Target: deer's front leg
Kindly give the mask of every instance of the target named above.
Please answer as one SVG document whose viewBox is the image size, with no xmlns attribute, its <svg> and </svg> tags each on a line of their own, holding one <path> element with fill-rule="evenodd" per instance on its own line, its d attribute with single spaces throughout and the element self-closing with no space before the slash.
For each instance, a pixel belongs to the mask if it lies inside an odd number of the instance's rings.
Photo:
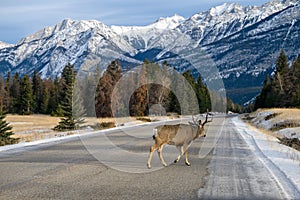
<svg viewBox="0 0 300 200">
<path fill-rule="evenodd" d="M 191 165 L 188 159 L 188 149 L 191 143 L 187 145 L 186 143 L 183 148 L 185 155 L 185 163 L 188 167 L 189 166 Z"/>
<path fill-rule="evenodd" d="M 186 150 L 185 153 L 185 163 L 187 166 L 191 166 L 191 165 L 188 159 L 188 150 Z"/>
<path fill-rule="evenodd" d="M 183 154 L 183 146 L 177 146 L 177 148 L 179 151 L 179 155 L 175 161 L 173 162 L 175 163 L 179 162 L 180 159 Z"/>
</svg>

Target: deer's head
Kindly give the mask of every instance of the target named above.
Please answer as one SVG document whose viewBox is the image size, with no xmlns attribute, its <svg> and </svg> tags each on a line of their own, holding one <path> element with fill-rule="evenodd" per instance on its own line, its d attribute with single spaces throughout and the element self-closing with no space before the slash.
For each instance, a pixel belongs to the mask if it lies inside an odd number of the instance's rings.
<svg viewBox="0 0 300 200">
<path fill-rule="evenodd" d="M 188 123 L 193 126 L 198 128 L 197 133 L 197 137 L 206 137 L 206 133 L 204 129 L 205 124 L 209 122 L 213 122 L 212 121 L 213 118 L 210 119 L 212 120 L 208 120 L 208 116 L 209 114 L 207 111 L 206 117 L 204 122 L 202 124 L 202 121 L 197 118 L 196 119 L 193 115 L 192 117 L 192 120 L 194 121 Z"/>
</svg>

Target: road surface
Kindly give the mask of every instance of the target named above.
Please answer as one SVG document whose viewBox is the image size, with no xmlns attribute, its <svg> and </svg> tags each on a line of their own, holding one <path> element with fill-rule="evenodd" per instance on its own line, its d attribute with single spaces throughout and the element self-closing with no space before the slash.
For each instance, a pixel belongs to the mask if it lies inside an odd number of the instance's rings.
<svg viewBox="0 0 300 200">
<path fill-rule="evenodd" d="M 207 137 L 198 139 L 191 145 L 189 152 L 191 167 L 185 166 L 183 158 L 179 163 L 173 164 L 172 162 L 177 156 L 176 148 L 170 146 L 164 149 L 165 159 L 169 165 L 165 168 L 161 167 L 157 154 L 153 156 L 152 170 L 148 170 L 146 165 L 149 148 L 153 144 L 152 135 L 153 125 L 145 125 L 138 127 L 125 128 L 121 131 L 117 130 L 110 131 L 105 137 L 101 134 L 96 134 L 52 144 L 29 147 L 20 150 L 16 149 L 0 153 L 0 199 L 200 199 L 286 199 L 285 194 L 275 179 L 255 155 L 250 147 L 245 143 L 240 134 L 231 122 L 231 118 L 216 118 L 209 125 Z M 137 137 L 130 137 L 136 134 Z"/>
</svg>

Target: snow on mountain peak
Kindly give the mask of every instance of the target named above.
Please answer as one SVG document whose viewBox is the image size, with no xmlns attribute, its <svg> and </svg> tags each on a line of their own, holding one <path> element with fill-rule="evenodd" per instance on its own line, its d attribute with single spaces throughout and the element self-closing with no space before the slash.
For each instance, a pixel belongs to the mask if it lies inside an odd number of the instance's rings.
<svg viewBox="0 0 300 200">
<path fill-rule="evenodd" d="M 232 13 L 240 11 L 242 11 L 243 7 L 240 5 L 235 3 L 229 4 L 227 3 L 225 3 L 219 6 L 214 7 L 209 10 L 210 15 L 213 16 L 218 16 L 224 14 L 225 12 Z"/>
<path fill-rule="evenodd" d="M 163 17 L 159 18 L 159 20 L 158 20 L 154 23 L 150 25 L 149 26 L 149 27 L 153 27 L 159 29 L 172 29 L 176 28 L 179 24 L 185 20 L 185 18 L 177 14 L 173 15 L 175 16 L 163 18 Z"/>
<path fill-rule="evenodd" d="M 5 42 L 0 41 L 0 49 L 5 48 L 12 46 L 13 46 L 13 44 L 9 44 Z"/>
</svg>

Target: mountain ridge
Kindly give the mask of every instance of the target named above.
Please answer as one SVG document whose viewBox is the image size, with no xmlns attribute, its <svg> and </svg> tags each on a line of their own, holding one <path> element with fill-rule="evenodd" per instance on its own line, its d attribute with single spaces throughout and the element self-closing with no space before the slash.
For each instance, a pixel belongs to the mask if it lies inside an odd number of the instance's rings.
<svg viewBox="0 0 300 200">
<path fill-rule="evenodd" d="M 296 47 L 300 40 L 297 30 L 299 30 L 299 0 L 288 0 L 282 1 L 274 0 L 260 6 L 250 6 L 244 7 L 235 3 L 227 3 L 193 15 L 186 19 L 179 15 L 159 19 L 155 22 L 145 26 L 108 26 L 98 20 L 78 20 L 66 19 L 53 26 L 49 26 L 37 32 L 23 38 L 16 44 L 7 44 L 0 41 L 0 74 L 4 75 L 7 71 L 31 74 L 35 68 L 40 72 L 43 78 L 54 77 L 60 74 L 65 64 L 72 63 L 77 70 L 86 66 L 89 61 L 101 63 L 102 71 L 112 59 L 118 59 L 128 64 L 123 67 L 127 69 L 134 65 L 140 63 L 147 55 L 155 61 L 161 62 L 166 61 L 181 71 L 191 68 L 189 63 L 180 61 L 178 58 L 174 59 L 174 55 L 184 49 L 191 49 L 200 48 L 214 60 L 225 83 L 226 89 L 236 90 L 246 86 L 249 79 L 249 88 L 260 88 L 265 75 L 272 73 L 276 56 L 282 48 L 289 48 L 288 53 L 292 59 L 299 53 L 300 48 Z M 256 91 L 242 98 L 238 97 L 235 99 L 244 99 L 239 103 L 245 103 L 260 91 Z M 256 45 L 262 44 L 267 45 L 260 47 L 267 52 L 263 52 Z M 211 81 L 213 78 L 208 78 L 204 81 Z M 278 34 L 276 38 L 273 34 Z M 258 56 L 257 52 L 262 52 Z"/>
</svg>

